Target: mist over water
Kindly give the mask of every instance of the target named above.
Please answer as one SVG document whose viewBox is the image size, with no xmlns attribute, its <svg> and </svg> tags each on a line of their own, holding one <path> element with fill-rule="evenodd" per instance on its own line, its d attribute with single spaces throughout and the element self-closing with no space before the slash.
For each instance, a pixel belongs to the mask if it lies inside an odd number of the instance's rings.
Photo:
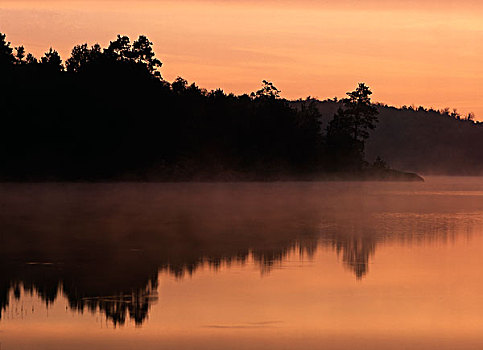
<svg viewBox="0 0 483 350">
<path fill-rule="evenodd" d="M 483 347 L 483 294 L 480 279 L 483 256 L 483 178 L 433 177 L 422 183 L 339 182 L 226 183 L 0 184 L 0 341 L 3 349 L 84 349 L 102 349 L 107 346 L 118 349 L 187 349 L 195 347 L 203 349 L 258 349 L 277 348 L 337 349 L 360 348 L 383 349 L 475 349 Z"/>
</svg>

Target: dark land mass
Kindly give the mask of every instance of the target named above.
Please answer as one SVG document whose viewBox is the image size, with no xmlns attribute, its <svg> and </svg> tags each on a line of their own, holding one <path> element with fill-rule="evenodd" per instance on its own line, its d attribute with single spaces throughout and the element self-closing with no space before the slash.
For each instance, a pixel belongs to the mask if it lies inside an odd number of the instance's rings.
<svg viewBox="0 0 483 350">
<path fill-rule="evenodd" d="M 367 161 L 366 145 L 378 121 L 378 108 L 370 100 L 371 91 L 363 82 L 347 96 L 330 116 L 319 113 L 320 103 L 309 99 L 294 104 L 279 97 L 280 91 L 270 82 L 264 80 L 261 89 L 253 93 L 236 96 L 219 90 L 208 91 L 179 78 L 170 83 L 162 79 L 160 72 L 161 62 L 155 58 L 151 42 L 142 35 L 132 43 L 128 37 L 120 36 L 106 47 L 79 45 L 74 48 L 70 58 L 63 62 L 57 52 L 51 48 L 39 61 L 20 47 L 12 48 L 5 35 L 0 35 L 0 181 L 228 181 L 359 180 L 422 181 L 419 175 L 392 170 L 380 156 Z M 371 147 L 371 157 L 377 150 Z"/>
<path fill-rule="evenodd" d="M 421 106 L 405 106 L 398 108 L 381 104 L 376 104 L 379 122 L 365 145 L 366 159 L 374 159 L 378 156 L 389 162 L 392 167 L 406 171 L 429 175 L 466 175 L 477 176 L 483 174 L 483 123 L 476 121 L 471 113 L 465 116 L 460 115 L 455 109 L 451 111 L 447 108 L 443 110 L 428 109 Z M 343 104 L 338 100 L 315 101 L 317 107 L 321 114 L 322 129 L 328 125 L 333 115 Z M 295 106 L 301 102 L 294 102 Z"/>
</svg>

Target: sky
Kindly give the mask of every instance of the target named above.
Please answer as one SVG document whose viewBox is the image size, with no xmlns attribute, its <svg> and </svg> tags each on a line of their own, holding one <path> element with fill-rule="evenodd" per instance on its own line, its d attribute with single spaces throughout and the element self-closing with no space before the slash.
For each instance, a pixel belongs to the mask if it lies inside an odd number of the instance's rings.
<svg viewBox="0 0 483 350">
<path fill-rule="evenodd" d="M 310 96 L 322 99 L 336 96 L 340 98 L 356 87 L 358 82 L 364 82 L 372 88 L 374 100 L 396 106 L 411 105 L 438 108 L 456 108 L 462 113 L 474 112 L 479 120 L 483 118 L 483 0 L 429 0 L 425 1 L 381 0 L 257 0 L 196 0 L 188 1 L 151 0 L 143 1 L 128 0 L 108 1 L 89 0 L 79 1 L 47 0 L 0 0 L 0 32 L 6 33 L 13 46 L 24 45 L 28 51 L 39 57 L 51 47 L 58 50 L 65 61 L 74 45 L 83 43 L 107 45 L 119 34 L 127 35 L 134 39 L 143 33 L 153 42 L 157 56 L 163 63 L 161 73 L 166 80 L 171 81 L 180 76 L 207 89 L 221 88 L 227 92 L 248 93 L 259 88 L 263 79 L 272 81 L 285 98 L 294 99 Z"/>
</svg>

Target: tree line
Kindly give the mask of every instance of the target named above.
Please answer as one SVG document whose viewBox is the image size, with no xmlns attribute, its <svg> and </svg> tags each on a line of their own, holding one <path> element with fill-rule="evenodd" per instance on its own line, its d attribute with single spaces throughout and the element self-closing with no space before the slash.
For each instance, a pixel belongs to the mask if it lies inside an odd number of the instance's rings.
<svg viewBox="0 0 483 350">
<path fill-rule="evenodd" d="M 307 99 L 295 106 L 280 96 L 280 91 L 270 82 L 264 80 L 259 91 L 240 95 L 228 94 L 220 89 L 208 91 L 179 77 L 170 83 L 160 75 L 161 61 L 156 58 L 152 43 L 145 35 L 132 42 L 129 37 L 119 35 L 104 48 L 97 44 L 90 46 L 83 44 L 74 47 L 69 58 L 64 63 L 58 52 L 51 48 L 39 59 L 26 52 L 23 46 L 12 48 L 5 35 L 0 33 L 0 176 L 4 179 L 79 180 L 130 179 L 183 180 L 222 178 L 233 179 L 267 179 L 310 176 L 323 173 L 358 173 L 370 167 L 386 167 L 380 159 L 372 166 L 364 160 L 364 145 L 377 122 L 377 110 L 370 100 L 371 90 L 362 83 L 344 99 L 327 127 L 322 129 L 320 113 L 313 100 Z"/>
</svg>

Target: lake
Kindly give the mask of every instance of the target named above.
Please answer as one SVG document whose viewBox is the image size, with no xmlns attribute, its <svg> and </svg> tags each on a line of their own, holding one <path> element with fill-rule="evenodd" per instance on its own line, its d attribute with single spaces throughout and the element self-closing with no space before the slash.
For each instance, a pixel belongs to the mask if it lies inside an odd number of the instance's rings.
<svg viewBox="0 0 483 350">
<path fill-rule="evenodd" d="M 328 182 L 226 183 L 0 184 L 0 350 L 27 349 L 337 349 L 483 349 L 483 177 L 428 177 L 424 183 Z"/>
</svg>

